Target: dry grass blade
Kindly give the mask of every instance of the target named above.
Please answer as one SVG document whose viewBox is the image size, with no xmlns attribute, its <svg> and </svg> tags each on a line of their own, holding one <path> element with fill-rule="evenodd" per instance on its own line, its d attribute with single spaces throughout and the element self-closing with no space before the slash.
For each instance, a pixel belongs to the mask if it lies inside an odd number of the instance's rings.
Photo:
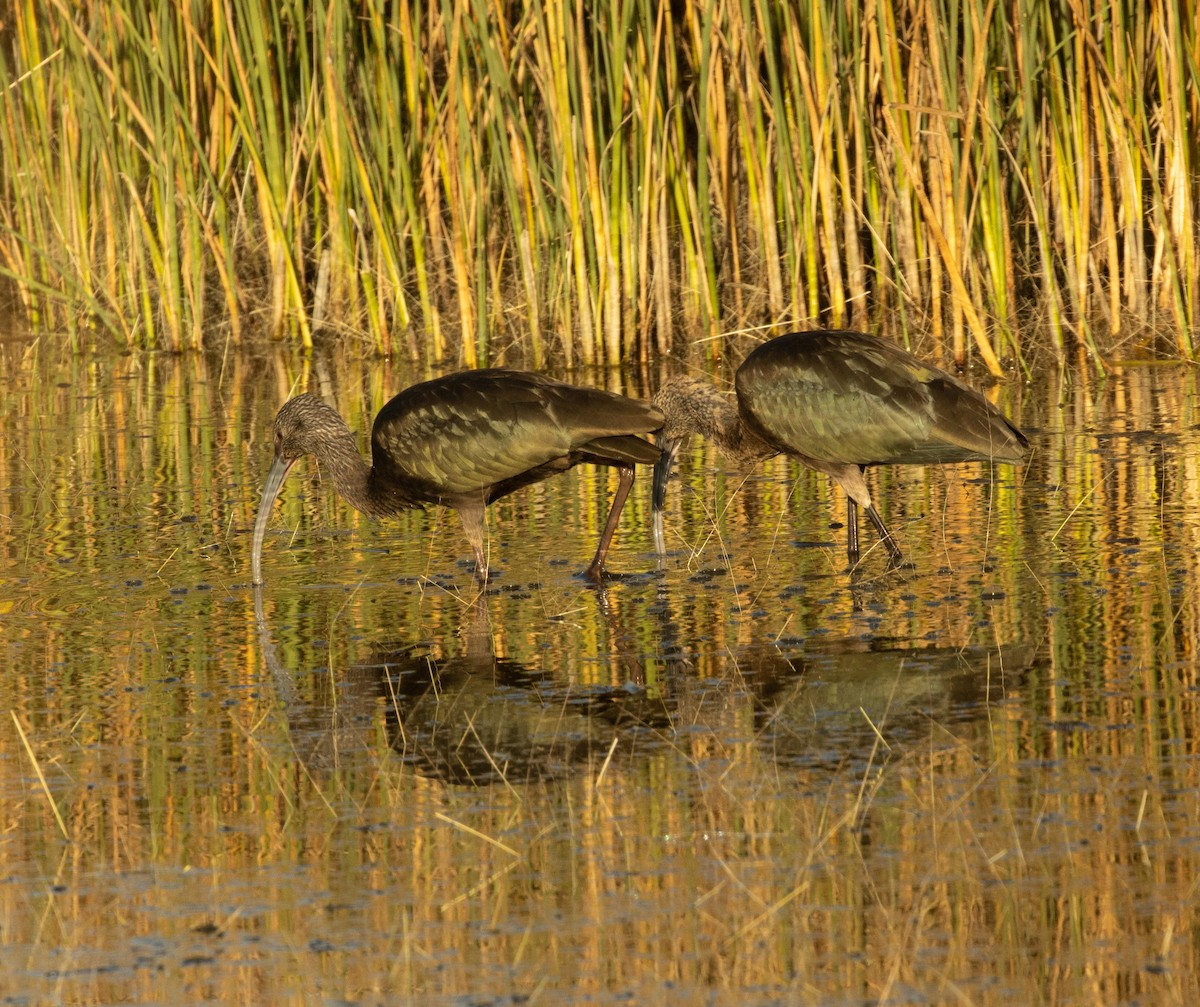
<svg viewBox="0 0 1200 1007">
<path fill-rule="evenodd" d="M 39 761 L 30 743 L 18 716 L 15 710 L 11 710 L 10 714 L 30 762 L 33 767 L 42 790 L 52 811 L 62 837 L 69 840 L 70 836 L 60 811 L 52 795 Z"/>
</svg>

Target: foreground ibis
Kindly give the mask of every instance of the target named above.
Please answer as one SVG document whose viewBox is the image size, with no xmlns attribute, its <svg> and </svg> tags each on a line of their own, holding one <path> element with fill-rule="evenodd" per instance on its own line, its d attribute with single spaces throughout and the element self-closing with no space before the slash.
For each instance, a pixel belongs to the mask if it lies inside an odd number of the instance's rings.
<svg viewBox="0 0 1200 1007">
<path fill-rule="evenodd" d="M 518 489 L 585 462 L 616 467 L 621 477 L 587 578 L 602 580 L 605 558 L 634 476 L 634 465 L 655 463 L 661 451 L 641 436 L 660 430 L 664 417 L 652 404 L 594 388 L 569 385 L 540 375 L 513 370 L 487 369 L 452 374 L 412 386 L 389 401 L 374 418 L 370 466 L 361 458 L 354 435 L 336 411 L 313 395 L 303 393 L 282 405 L 275 419 L 274 458 L 259 504 L 253 535 L 252 566 L 254 584 L 261 584 L 261 548 L 272 505 L 292 465 L 305 454 L 315 455 L 339 494 L 356 509 L 378 517 L 429 504 L 442 504 L 458 511 L 474 554 L 478 578 L 486 581 L 487 561 L 484 549 L 484 509 L 487 504 Z"/>
<path fill-rule="evenodd" d="M 671 379 L 653 399 L 666 418 L 659 442 L 664 451 L 654 471 L 653 512 L 655 542 L 659 552 L 664 552 L 663 519 L 667 479 L 677 452 L 689 435 L 697 432 L 711 439 L 730 463 L 743 468 L 779 454 L 787 454 L 832 477 L 848 496 L 847 552 L 851 569 L 859 562 L 857 509 L 864 509 L 889 552 L 889 567 L 903 564 L 903 555 L 873 504 L 864 476 L 866 467 L 887 464 L 922 464 L 973 461 L 1019 462 L 1028 451 L 1027 439 L 994 405 L 955 377 L 883 339 L 851 331 L 813 331 L 787 334 L 768 341 L 750 353 L 735 373 L 736 405 L 710 385 L 688 378 Z"/>
</svg>

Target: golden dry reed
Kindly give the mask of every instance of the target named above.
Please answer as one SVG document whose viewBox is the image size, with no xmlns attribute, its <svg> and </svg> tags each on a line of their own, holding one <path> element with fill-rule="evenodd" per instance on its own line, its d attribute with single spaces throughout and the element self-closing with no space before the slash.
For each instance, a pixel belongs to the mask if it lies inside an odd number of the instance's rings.
<svg viewBox="0 0 1200 1007">
<path fill-rule="evenodd" d="M 668 351 L 680 335 L 699 342 L 744 329 L 891 323 L 900 336 L 928 332 L 959 362 L 973 354 L 993 372 L 1030 332 L 1060 355 L 1078 347 L 1098 359 L 1151 332 L 1189 358 L 1197 325 L 1197 139 L 1200 14 L 1172 0 L 985 0 L 654 3 L 351 2 L 17 0 L 0 19 L 0 261 L 10 294 L 39 330 L 112 333 L 130 347 L 201 348 L 264 334 L 309 343 L 322 331 L 390 353 L 476 365 L 514 352 L 529 362 L 612 363 Z"/>
</svg>

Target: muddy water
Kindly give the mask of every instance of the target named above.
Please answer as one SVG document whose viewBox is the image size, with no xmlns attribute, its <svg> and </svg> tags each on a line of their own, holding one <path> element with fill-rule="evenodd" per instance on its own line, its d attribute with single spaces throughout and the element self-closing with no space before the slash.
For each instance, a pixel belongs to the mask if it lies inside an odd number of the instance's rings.
<svg viewBox="0 0 1200 1007">
<path fill-rule="evenodd" d="M 599 593 L 579 581 L 606 509 L 612 478 L 583 468 L 498 503 L 490 514 L 494 585 L 478 600 L 456 517 L 438 510 L 373 524 L 333 499 L 311 464 L 292 474 L 267 536 L 262 593 L 249 589 L 249 527 L 269 459 L 271 415 L 295 385 L 323 392 L 361 430 L 388 394 L 418 377 L 399 366 L 290 359 L 64 358 L 11 343 L 0 352 L 0 931 L 0 998 L 9 1003 L 387 1003 L 634 1002 L 739 1003 L 1192 1003 L 1196 995 L 1200 818 L 1196 660 L 1200 538 L 1196 377 L 1183 367 L 1135 366 L 1000 390 L 1000 400 L 1030 432 L 1037 452 L 1024 468 L 897 469 L 876 479 L 882 511 L 915 567 L 890 575 L 876 552 L 855 584 L 843 573 L 843 502 L 822 479 L 780 459 L 746 477 L 724 473 L 702 443 L 685 452 L 667 515 L 671 555 L 659 570 L 648 533 L 648 479 L 635 488 L 609 564 L 627 575 Z"/>
</svg>

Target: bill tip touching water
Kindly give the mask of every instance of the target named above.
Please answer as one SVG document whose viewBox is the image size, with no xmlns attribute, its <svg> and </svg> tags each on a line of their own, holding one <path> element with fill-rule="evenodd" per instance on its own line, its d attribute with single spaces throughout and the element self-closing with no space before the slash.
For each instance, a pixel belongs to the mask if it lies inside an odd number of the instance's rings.
<svg viewBox="0 0 1200 1007">
<path fill-rule="evenodd" d="M 901 566 L 905 558 L 872 501 L 865 479 L 865 469 L 880 464 L 940 464 L 967 461 L 1020 462 L 1030 447 L 1024 434 L 981 394 L 947 372 L 925 362 L 891 342 L 860 332 L 820 330 L 787 334 L 765 342 L 748 355 L 736 372 L 734 402 L 703 381 L 679 377 L 666 382 L 652 399 L 666 417 L 659 441 L 662 452 L 653 472 L 652 523 L 656 550 L 666 552 L 664 517 L 667 484 L 676 454 L 693 432 L 710 439 L 730 464 L 743 468 L 785 453 L 834 479 L 848 495 L 847 556 L 852 570 L 860 561 L 857 509 L 865 510 L 889 554 L 889 567 Z"/>
<path fill-rule="evenodd" d="M 458 372 L 414 385 L 394 397 L 378 412 L 372 427 L 370 464 L 362 459 L 353 433 L 337 411 L 312 394 L 301 394 L 283 404 L 274 421 L 274 455 L 257 510 L 252 543 L 253 583 L 262 584 L 261 554 L 267 524 L 278 493 L 295 462 L 305 455 L 314 455 L 342 498 L 358 510 L 380 518 L 432 503 L 457 510 L 474 556 L 478 579 L 487 581 L 488 565 L 484 544 L 484 507 L 500 497 L 582 463 L 616 467 L 621 476 L 593 559 L 584 576 L 597 583 L 605 577 L 605 560 L 638 464 L 652 465 L 659 457 L 659 449 L 644 437 L 662 428 L 662 413 L 650 403 L 592 387 L 572 385 L 533 373 L 499 368 Z"/>
</svg>

